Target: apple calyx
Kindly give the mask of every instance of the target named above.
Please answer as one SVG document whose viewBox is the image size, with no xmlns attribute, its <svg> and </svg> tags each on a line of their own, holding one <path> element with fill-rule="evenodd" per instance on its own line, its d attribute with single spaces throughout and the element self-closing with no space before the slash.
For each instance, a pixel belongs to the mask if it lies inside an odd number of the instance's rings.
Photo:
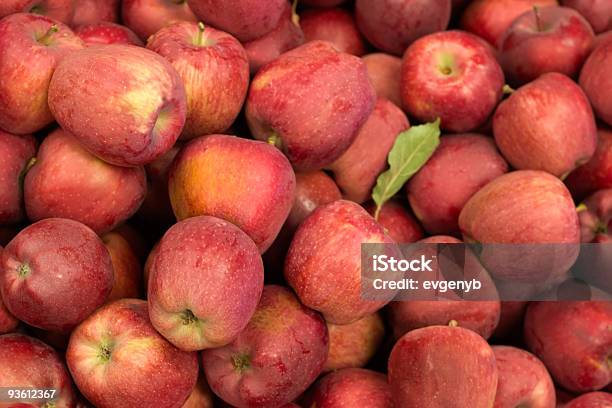
<svg viewBox="0 0 612 408">
<path fill-rule="evenodd" d="M 34 14 L 43 14 L 43 8 L 42 4 L 38 3 L 37 3 L 30 8 L 28 12 Z"/>
<path fill-rule="evenodd" d="M 31 271 L 31 270 L 30 266 L 26 263 L 23 263 L 18 266 L 17 271 L 18 276 L 23 279 L 30 275 Z"/>
<path fill-rule="evenodd" d="M 110 341 L 102 341 L 102 343 L 100 344 L 97 357 L 102 363 L 106 363 L 110 361 L 112 354 L 114 346 L 112 342 Z"/>
<path fill-rule="evenodd" d="M 231 358 L 232 360 L 232 364 L 235 370 L 241 373 L 242 373 L 247 370 L 250 366 L 250 358 L 248 354 L 244 353 L 240 353 L 235 355 L 234 354 Z"/>
<path fill-rule="evenodd" d="M 180 317 L 183 325 L 188 326 L 186 325 L 191 325 L 195 324 L 199 320 L 195 315 L 190 309 L 185 309 L 185 310 L 181 312 Z"/>
<path fill-rule="evenodd" d="M 46 46 L 50 45 L 50 43 L 52 39 L 53 34 L 54 34 L 59 31 L 59 26 L 58 28 L 57 24 L 53 24 L 43 36 L 37 39 L 37 42 Z"/>
</svg>

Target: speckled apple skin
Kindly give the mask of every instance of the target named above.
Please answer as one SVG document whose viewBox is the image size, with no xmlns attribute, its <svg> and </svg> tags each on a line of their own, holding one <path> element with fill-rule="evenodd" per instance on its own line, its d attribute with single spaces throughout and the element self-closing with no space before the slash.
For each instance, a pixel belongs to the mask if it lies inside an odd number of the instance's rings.
<svg viewBox="0 0 612 408">
<path fill-rule="evenodd" d="M 249 127 L 255 138 L 268 141 L 275 134 L 275 144 L 285 153 L 296 169 L 303 171 L 319 169 L 330 164 L 342 155 L 356 138 L 359 128 L 364 124 L 375 106 L 375 92 L 368 78 L 366 67 L 359 58 L 338 52 L 329 42 L 313 41 L 291 50 L 260 70 L 252 81 L 246 105 L 246 115 Z"/>
<path fill-rule="evenodd" d="M 119 18 L 120 0 L 74 0 L 75 9 L 71 24 L 74 27 L 78 27 L 83 25 L 96 24 L 103 22 L 118 22 Z"/>
<path fill-rule="evenodd" d="M 178 2 L 165 0 L 121 0 L 121 15 L 123 23 L 132 30 L 144 41 L 168 24 L 178 21 L 197 22 L 198 19 L 185 1 Z"/>
<path fill-rule="evenodd" d="M 411 331 L 403 336 L 394 346 L 388 362 L 388 376 L 394 401 L 398 406 L 426 408 L 457 408 L 462 407 L 485 408 L 492 407 L 495 398 L 498 376 L 494 352 L 484 339 L 473 331 L 459 327 L 439 326 L 431 326 Z"/>
<path fill-rule="evenodd" d="M 580 85 L 588 97 L 598 118 L 599 118 L 612 127 L 612 102 L 609 97 L 612 87 L 612 80 L 608 74 L 612 65 L 612 41 L 608 40 L 600 43 L 591 54 L 585 63 L 582 69 L 579 80 Z"/>
<path fill-rule="evenodd" d="M 75 0 L 3 0 L 0 6 L 0 18 L 16 13 L 28 13 L 39 14 L 65 24 L 70 24 L 72 23 L 75 11 Z"/>
<path fill-rule="evenodd" d="M 612 370 L 609 365 L 608 360 L 612 350 L 612 303 L 599 301 L 560 302 L 537 302 L 529 305 L 525 319 L 524 334 L 526 343 L 530 350 L 542 360 L 557 383 L 569 391 L 580 392 L 594 391 L 606 387 L 612 379 Z"/>
<path fill-rule="evenodd" d="M 608 392 L 590 392 L 573 399 L 563 406 L 565 408 L 606 408 L 612 405 L 612 394 Z"/>
<path fill-rule="evenodd" d="M 185 122 L 186 112 L 185 90 L 180 77 L 169 62 L 158 54 L 140 47 L 114 44 L 86 48 L 63 59 L 56 69 L 49 88 L 49 105 L 52 113 L 62 128 L 69 132 L 89 151 L 109 163 L 122 166 L 139 166 L 151 162 L 171 148 L 181 133 Z"/>
<path fill-rule="evenodd" d="M 342 191 L 345 198 L 361 204 L 371 198 L 372 189 L 376 183 L 378 176 L 388 168 L 387 157 L 399 134 L 410 127 L 408 119 L 401 109 L 386 99 L 378 98 L 374 109 L 364 124 L 359 130 L 355 139 L 349 148 L 333 163 L 328 167 L 334 174 L 335 181 Z"/>
<path fill-rule="evenodd" d="M 37 339 L 21 334 L 14 333 L 0 336 L 0 377 L 0 387 L 21 388 L 52 389 L 58 390 L 55 398 L 49 402 L 54 403 L 53 407 L 62 408 L 74 408 L 77 399 L 70 375 L 62 358 L 54 349 Z M 14 402 L 3 401 L 0 406 L 4 408 L 16 406 Z"/>
<path fill-rule="evenodd" d="M 208 382 L 214 392 L 224 400 L 239 408 L 253 407 L 279 407 L 294 400 L 315 380 L 321 371 L 328 354 L 328 334 L 324 320 L 318 313 L 302 305 L 291 291 L 279 286 L 269 285 L 264 288 L 260 303 L 249 323 L 236 339 L 225 347 L 207 350 L 202 353 L 202 362 Z M 238 356 L 246 356 L 249 365 L 241 371 L 233 362 Z"/>
<path fill-rule="evenodd" d="M 146 192 L 146 175 L 143 167 L 128 168 L 111 165 L 97 158 L 87 151 L 67 132 L 58 129 L 45 138 L 38 151 L 35 164 L 27 172 L 24 182 L 24 199 L 28 218 L 33 221 L 49 218 L 66 218 L 81 222 L 100 234 L 107 232 L 128 219 L 137 211 L 144 199 Z"/>
<path fill-rule="evenodd" d="M 247 324 L 257 306 L 263 287 L 263 264 L 256 246 L 246 234 L 229 222 L 211 216 L 199 216 L 182 221 L 171 227 L 158 244 L 149 262 L 150 272 L 148 287 L 149 312 L 153 326 L 173 344 L 183 350 L 191 351 L 223 346 L 233 341 Z M 194 321 L 187 325 L 181 315 L 187 310 L 191 311 Z M 176 279 L 176 270 L 181 270 L 181 280 Z"/>
<path fill-rule="evenodd" d="M 383 53 L 374 53 L 363 56 L 362 59 L 366 65 L 368 72 L 369 79 L 374 87 L 378 97 L 386 98 L 398 106 L 402 107 L 400 88 L 401 66 L 402 62 L 401 58 L 391 55 Z"/>
<path fill-rule="evenodd" d="M 125 298 L 142 298 L 142 270 L 139 259 L 128 241 L 118 231 L 112 231 L 105 234 L 101 237 L 109 253 L 113 267 L 114 273 L 114 282 L 112 290 L 107 301 L 110 302 Z"/>
<path fill-rule="evenodd" d="M 75 28 L 75 34 L 88 46 L 118 44 L 141 46 L 145 45 L 140 38 L 132 31 L 128 28 L 124 26 L 110 22 L 103 21 L 97 23 L 82 25 Z"/>
<path fill-rule="evenodd" d="M 84 44 L 72 31 L 68 26 L 43 16 L 19 13 L 2 19 L 0 23 L 0 129 L 17 134 L 28 134 L 39 130 L 53 122 L 54 118 L 49 108 L 47 98 L 50 81 L 59 62 L 72 53 L 83 48 Z M 49 46 L 39 42 L 36 38 L 42 38 L 55 23 L 59 31 L 50 35 Z"/>
<path fill-rule="evenodd" d="M 10 312 L 21 320 L 32 326 L 46 330 L 68 332 L 106 301 L 113 285 L 113 269 L 108 251 L 93 230 L 78 222 L 66 219 L 50 218 L 33 224 L 25 228 L 7 245 L 2 253 L 0 288 L 4 302 Z M 22 277 L 19 270 L 25 263 L 29 268 L 29 274 Z"/>
<path fill-rule="evenodd" d="M 589 161 L 576 169 L 570 173 L 565 182 L 574 197 L 576 201 L 580 201 L 590 194 L 601 189 L 612 188 L 612 131 L 604 128 L 600 128 L 597 133 L 597 146 L 595 152 Z"/>
<path fill-rule="evenodd" d="M 67 364 L 78 388 L 89 401 L 99 408 L 125 408 L 138 406 L 180 408 L 188 397 L 196 383 L 198 376 L 198 361 L 196 353 L 182 351 L 174 347 L 155 330 L 149 321 L 146 301 L 134 299 L 123 299 L 109 304 L 98 310 L 74 330 L 71 336 L 66 355 Z M 107 347 L 110 356 L 107 362 L 100 358 L 101 347 Z"/>
<path fill-rule="evenodd" d="M 431 122 L 440 117 L 442 128 L 455 133 L 470 132 L 483 125 L 500 101 L 504 84 L 504 74 L 489 47 L 479 38 L 469 33 L 461 31 L 445 31 L 426 36 L 414 42 L 406 51 L 403 58 L 401 76 L 401 92 L 404 110 L 422 122 Z M 444 67 L 453 70 L 447 74 L 443 72 Z"/>
<path fill-rule="evenodd" d="M 199 136 L 224 132 L 232 125 L 239 113 L 245 100 L 249 83 L 249 66 L 247 56 L 243 47 L 235 38 L 228 34 L 207 26 L 202 34 L 202 46 L 195 43 L 199 33 L 198 24 L 189 22 L 177 22 L 163 28 L 148 39 L 147 47 L 166 58 L 177 71 L 185 86 L 187 101 L 187 116 L 181 139 L 191 139 Z"/>
<path fill-rule="evenodd" d="M 31 158 L 35 156 L 37 145 L 35 138 L 30 135 L 26 135 L 20 136 L 0 131 L 0 155 L 3 159 L 0 165 L 0 224 L 3 225 L 15 224 L 21 222 L 25 217 L 21 180 Z"/>
<path fill-rule="evenodd" d="M 365 52 L 366 48 L 365 42 L 361 34 L 357 28 L 353 15 L 349 12 L 343 9 L 337 8 L 328 8 L 330 9 L 311 10 L 307 10 L 300 15 L 300 25 L 305 35 L 306 41 L 320 40 L 332 43 L 336 49 L 342 52 L 358 56 L 362 56 Z"/>
<path fill-rule="evenodd" d="M 360 206 L 350 201 L 338 200 L 317 209 L 300 225 L 291 244 L 285 262 L 284 274 L 288 283 L 296 292 L 302 303 L 322 313 L 327 321 L 336 324 L 349 324 L 382 308 L 394 296 L 391 292 L 388 300 L 363 300 L 361 294 L 361 243 L 377 243 L 394 244 L 393 240 L 385 233 L 383 228 Z"/>
<path fill-rule="evenodd" d="M 605 0 L 561 0 L 561 4 L 564 6 L 573 8 L 586 18 L 596 33 L 606 32 L 612 29 L 612 3 Z"/>
<path fill-rule="evenodd" d="M 180 220 L 199 215 L 211 215 L 234 223 L 251 237 L 262 253 L 271 245 L 285 221 L 293 203 L 295 192 L 295 176 L 290 164 L 278 150 L 266 143 L 224 135 L 212 135 L 196 139 L 181 150 L 175 159 L 169 174 L 169 193 L 175 216 Z"/>
</svg>

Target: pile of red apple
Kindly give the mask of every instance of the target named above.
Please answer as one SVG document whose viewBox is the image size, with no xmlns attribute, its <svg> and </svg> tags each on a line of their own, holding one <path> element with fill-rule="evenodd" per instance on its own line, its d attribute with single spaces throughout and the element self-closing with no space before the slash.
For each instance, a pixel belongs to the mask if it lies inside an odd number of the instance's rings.
<svg viewBox="0 0 612 408">
<path fill-rule="evenodd" d="M 488 300 L 402 301 L 366 300 L 361 293 L 361 243 L 445 243 L 548 244 L 609 243 L 612 234 L 612 82 L 612 0 L 300 0 L 298 4 L 278 0 L 0 0 L 0 312 L 0 407 L 197 408 L 207 407 L 402 408 L 611 408 L 612 396 L 612 275 L 602 276 L 591 286 L 592 300 L 541 302 Z M 387 170 L 400 136 L 422 124 L 441 127 L 442 135 L 435 151 L 390 201 L 378 206 L 372 202 L 373 188 Z M 512 291 L 543 274 L 565 279 L 570 263 L 550 269 L 535 263 L 505 281 Z M 54 398 L 22 401 L 8 398 L 7 389 L 57 390 Z"/>
</svg>

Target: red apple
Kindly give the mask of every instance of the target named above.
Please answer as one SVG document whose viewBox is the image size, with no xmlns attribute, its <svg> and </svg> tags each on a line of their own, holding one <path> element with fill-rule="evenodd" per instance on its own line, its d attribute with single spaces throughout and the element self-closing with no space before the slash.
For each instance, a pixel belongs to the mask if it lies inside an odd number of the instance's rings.
<svg viewBox="0 0 612 408">
<path fill-rule="evenodd" d="M 426 408 L 453 407 L 488 408 L 493 407 L 498 379 L 495 357 L 492 349 L 482 337 L 471 331 L 460 327 L 432 326 L 411 331 L 402 337 L 394 346 L 388 362 L 388 376 L 394 401 L 397 406 Z"/>
<path fill-rule="evenodd" d="M 47 17 L 21 13 L 8 16 L 0 21 L 0 95 L 0 128 L 11 133 L 24 134 L 38 131 L 54 121 L 47 102 L 47 94 L 51 77 L 59 62 L 76 50 L 83 48 L 83 43 L 67 26 Z"/>
<path fill-rule="evenodd" d="M 0 225 L 15 224 L 21 222 L 25 217 L 23 201 L 23 195 L 21 182 L 27 170 L 31 159 L 36 153 L 36 140 L 30 135 L 18 136 L 7 133 L 0 130 L 0 156 L 4 159 L 0 165 Z"/>
<path fill-rule="evenodd" d="M 142 46 L 145 45 L 136 34 L 128 28 L 124 26 L 110 22 L 101 21 L 101 22 L 78 26 L 75 30 L 75 34 L 88 46 L 96 45 L 103 44 L 101 45 L 118 44 Z"/>
<path fill-rule="evenodd" d="M 390 387 L 384 374 L 369 370 L 357 368 L 348 368 L 332 372 L 323 377 L 316 383 L 311 391 L 312 395 L 307 400 L 307 407 L 335 408 L 356 407 L 379 408 L 389 408 L 393 407 L 393 402 Z"/>
<path fill-rule="evenodd" d="M 277 25 L 273 30 L 261 37 L 243 44 L 248 56 L 251 75 L 256 74 L 260 68 L 276 59 L 284 53 L 301 45 L 305 42 L 304 34 L 300 26 L 299 17 L 288 3 L 286 3 L 285 10 Z"/>
<path fill-rule="evenodd" d="M 165 27 L 148 39 L 147 48 L 165 57 L 177 71 L 185 86 L 187 101 L 187 116 L 181 139 L 189 139 L 204 135 L 225 132 L 235 120 L 242 107 L 247 93 L 249 81 L 249 65 L 245 50 L 235 38 L 228 34 L 209 27 L 188 22 L 178 22 Z"/>
<path fill-rule="evenodd" d="M 403 58 L 401 80 L 401 94 L 404 107 L 409 114 L 424 122 L 430 122 L 440 118 L 442 128 L 454 132 L 467 132 L 482 126 L 494 109 L 501 98 L 504 81 L 504 75 L 489 47 L 476 36 L 460 31 L 447 31 L 426 36 L 414 42 L 406 51 Z"/>
<path fill-rule="evenodd" d="M 592 301 L 560 302 L 538 302 L 530 304 L 525 319 L 525 340 L 531 351 L 542 360 L 557 383 L 570 391 L 583 392 L 598 390 L 607 386 L 612 379 L 612 368 L 609 363 L 609 357 L 612 353 L 612 302 Z"/>
<path fill-rule="evenodd" d="M 200 215 L 209 215 L 228 220 L 238 226 L 251 237 L 262 253 L 271 245 L 285 221 L 293 203 L 295 186 L 295 176 L 287 159 L 272 146 L 263 142 L 222 135 L 213 135 L 196 139 L 183 148 L 174 161 L 169 178 L 169 192 L 174 212 L 179 220 Z M 223 185 L 223 191 L 218 190 Z"/>
<path fill-rule="evenodd" d="M 573 399 L 566 404 L 561 407 L 565 408 L 607 408 L 612 406 L 612 394 L 607 392 L 591 392 L 582 395 Z"/>
<path fill-rule="evenodd" d="M 579 86 L 566 76 L 558 73 L 548 73 L 521 88 L 500 104 L 494 116 L 493 129 L 496 143 L 504 156 L 515 169 L 542 170 L 563 178 L 578 166 L 587 162 L 594 154 L 597 142 L 597 130 L 594 116 L 588 100 Z"/>
<path fill-rule="evenodd" d="M 140 262 L 130 244 L 119 232 L 113 231 L 104 234 L 101 238 L 109 253 L 113 267 L 114 273 L 114 283 L 110 294 L 107 301 L 108 302 L 125 298 L 141 298 L 142 276 L 142 271 Z"/>
<path fill-rule="evenodd" d="M 402 55 L 408 46 L 420 37 L 446 29 L 449 23 L 451 14 L 451 0 L 356 0 L 355 13 L 358 27 L 363 34 L 377 49 L 396 55 Z"/>
<path fill-rule="evenodd" d="M 375 104 L 375 92 L 367 77 L 367 71 L 363 62 L 356 57 L 338 52 L 329 42 L 313 41 L 288 52 L 260 70 L 252 82 L 246 106 L 246 115 L 251 132 L 257 139 L 269 141 L 281 149 L 298 170 L 316 170 L 332 163 L 346 151 L 355 138 L 360 127 L 365 123 Z"/>
<path fill-rule="evenodd" d="M 188 5 L 186 0 L 122 0 L 121 5 L 121 14 L 123 23 L 136 33 L 143 41 L 147 41 L 148 37 L 154 34 L 162 28 L 171 23 L 179 21 L 196 22 L 197 18 L 193 13 Z"/>
<path fill-rule="evenodd" d="M 612 126 L 612 102 L 609 97 L 612 87 L 612 80 L 608 74 L 612 66 L 612 40 L 606 40 L 599 43 L 586 61 L 580 75 L 580 84 L 589 98 L 597 117 Z"/>
<path fill-rule="evenodd" d="M 578 214 L 581 225 L 581 241 L 585 243 L 609 242 L 610 238 L 609 226 L 612 221 L 612 189 L 604 189 L 596 192 L 583 201 L 584 209 L 580 210 Z"/>
<path fill-rule="evenodd" d="M 597 146 L 594 154 L 590 160 L 570 173 L 566 180 L 567 185 L 576 200 L 579 201 L 597 190 L 603 189 L 612 188 L 612 131 L 601 127 L 598 131 Z"/>
<path fill-rule="evenodd" d="M 475 0 L 469 4 L 462 16 L 460 24 L 462 28 L 479 36 L 487 41 L 496 48 L 502 36 L 516 18 L 525 12 L 532 10 L 534 6 L 543 7 L 557 5 L 557 0 Z"/>
<path fill-rule="evenodd" d="M 423 230 L 421 226 L 415 218 L 400 201 L 395 199 L 387 202 L 383 205 L 379 213 L 377 221 L 385 230 L 388 235 L 398 244 L 409 243 L 415 242 L 423 238 Z M 372 202 L 364 207 L 373 217 L 376 211 L 376 207 Z"/>
<path fill-rule="evenodd" d="M 146 177 L 143 167 L 125 168 L 105 163 L 85 150 L 71 135 L 59 128 L 45 138 L 39 149 L 36 160 L 24 177 L 24 198 L 28 217 L 33 221 L 49 218 L 68 218 L 81 222 L 100 234 L 110 231 L 135 213 L 144 199 L 146 191 Z"/>
<path fill-rule="evenodd" d="M 335 161 L 328 168 L 334 173 L 334 177 L 345 198 L 358 203 L 362 203 L 370 199 L 372 190 L 376 183 L 378 177 L 388 166 L 387 157 L 399 134 L 410 127 L 408 119 L 401 109 L 389 101 L 379 97 L 372 113 L 358 132 L 356 138 L 348 149 Z"/>
<path fill-rule="evenodd" d="M 493 346 L 498 370 L 498 382 L 494 408 L 517 407 L 523 406 L 533 408 L 555 408 L 555 390 L 553 382 L 543 363 L 530 353 L 514 347 L 504 346 Z"/>
<path fill-rule="evenodd" d="M 595 32 L 598 33 L 604 32 L 612 30 L 612 4 L 607 0 L 561 0 L 561 3 L 565 6 L 570 7 L 575 9 L 587 19 Z"/>
<path fill-rule="evenodd" d="M 261 300 L 250 322 L 233 342 L 224 347 L 207 350 L 202 353 L 202 362 L 207 379 L 213 391 L 225 401 L 237 407 L 279 407 L 294 400 L 315 380 L 321 371 L 328 353 L 328 334 L 324 321 L 319 314 L 302 305 L 291 291 L 279 286 L 269 285 L 264 288 Z"/>
<path fill-rule="evenodd" d="M 500 40 L 499 51 L 500 62 L 509 80 L 515 84 L 522 84 L 533 81 L 543 74 L 550 72 L 558 72 L 575 78 L 590 52 L 594 38 L 594 33 L 588 22 L 576 11 L 569 8 L 552 6 L 525 12 L 515 20 Z"/>
<path fill-rule="evenodd" d="M 182 408 L 215 408 L 215 403 L 213 397 L 213 393 L 210 388 L 206 380 L 205 376 L 201 374 L 197 382 L 195 387 L 189 397 L 181 407 Z"/>
<path fill-rule="evenodd" d="M 148 288 L 149 313 L 153 326 L 173 344 L 183 350 L 191 351 L 223 346 L 233 341 L 246 325 L 254 312 L 260 297 L 263 285 L 263 265 L 256 246 L 246 234 L 232 224 L 214 217 L 200 216 L 180 222 L 168 230 L 151 255 Z M 176 279 L 176 270 L 181 270 L 181 279 Z"/>
<path fill-rule="evenodd" d="M 383 53 L 374 53 L 363 56 L 362 59 L 367 68 L 369 78 L 374 87 L 378 97 L 386 98 L 398 106 L 402 105 L 400 89 L 401 66 L 402 60 L 398 57 Z"/>
<path fill-rule="evenodd" d="M 55 395 L 49 399 L 36 401 L 36 405 L 17 402 L 3 399 L 0 406 L 14 408 L 38 406 L 45 407 L 73 407 L 77 398 L 70 376 L 61 356 L 49 346 L 37 339 L 21 334 L 5 334 L 0 337 L 0 383 L 0 387 L 6 390 L 13 390 L 27 388 L 46 390 L 55 390 Z M 8 396 L 5 390 L 5 398 Z"/>
<path fill-rule="evenodd" d="M 93 231 L 82 224 L 71 220 L 54 218 L 37 222 L 22 230 L 6 247 L 2 253 L 1 264 L 0 289 L 5 305 L 14 316 L 32 326 L 46 330 L 67 332 L 83 320 L 107 300 L 113 284 L 113 271 L 110 256 L 103 243 Z"/>
<path fill-rule="evenodd" d="M 136 166 L 149 163 L 169 150 L 178 138 L 185 122 L 186 110 L 185 90 L 180 77 L 169 62 L 154 52 L 138 47 L 122 45 L 106 45 L 84 49 L 63 59 L 56 69 L 49 88 L 49 106 L 58 123 L 69 132 L 89 151 L 109 163 L 124 166 Z M 109 128 L 109 120 L 113 120 L 113 126 Z"/>
<path fill-rule="evenodd" d="M 30 13 L 42 15 L 66 24 L 71 24 L 75 11 L 75 7 L 74 0 L 3 0 L 0 4 L 0 18 L 16 13 Z"/>
<path fill-rule="evenodd" d="M 384 322 L 378 313 L 374 313 L 366 316 L 348 325 L 338 325 L 331 323 L 327 323 L 329 335 L 329 353 L 323 369 L 324 372 L 334 371 L 339 369 L 363 367 L 373 358 L 384 340 L 385 330 Z"/>
<path fill-rule="evenodd" d="M 360 33 L 357 28 L 353 15 L 344 9 L 336 8 L 316 10 L 308 10 L 300 15 L 300 25 L 304 33 L 306 41 L 322 40 L 332 43 L 337 50 L 346 53 L 360 56 L 365 53 L 365 43 Z"/>
<path fill-rule="evenodd" d="M 242 42 L 252 41 L 265 35 L 274 29 L 278 24 L 285 9 L 287 0 L 270 0 L 266 1 L 252 0 L 186 0 L 197 17 L 203 21 L 217 28 L 228 32 L 236 37 Z"/>
<path fill-rule="evenodd" d="M 119 18 L 119 10 L 120 0 L 74 0 L 75 8 L 74 15 L 71 23 L 73 27 L 78 27 L 82 25 L 95 25 L 102 22 L 117 22 Z"/>
<path fill-rule="evenodd" d="M 170 344 L 155 330 L 149 321 L 146 301 L 131 299 L 124 299 L 108 304 L 98 310 L 74 330 L 71 336 L 66 355 L 67 364 L 78 388 L 88 400 L 98 407 L 180 407 L 187 399 L 196 383 L 198 375 L 198 362 L 196 353 L 181 351 Z"/>
<path fill-rule="evenodd" d="M 438 147 L 432 156 L 416 175 L 411 178 L 407 185 L 407 194 L 410 205 L 418 219 L 427 231 L 432 234 L 442 234 L 459 235 L 458 217 L 469 198 L 488 183 L 508 171 L 508 165 L 498 151 L 494 142 L 491 138 L 476 134 L 464 134 L 443 136 Z"/>
<path fill-rule="evenodd" d="M 293 239 L 286 258 L 284 274 L 287 281 L 305 305 L 323 313 L 326 321 L 336 324 L 349 324 L 377 311 L 392 299 L 395 293 L 391 291 L 385 294 L 388 298 L 377 300 L 363 299 L 361 291 L 361 244 L 365 242 L 389 244 L 393 243 L 384 230 L 362 207 L 350 201 L 339 200 L 316 209 L 300 226 Z M 337 250 L 341 242 L 342 251 Z"/>
<path fill-rule="evenodd" d="M 14 317 L 6 308 L 0 294 L 0 334 L 4 334 L 12 332 L 17 328 L 19 324 L 19 320 Z M 0 255 L 3 250 L 0 246 Z"/>
</svg>

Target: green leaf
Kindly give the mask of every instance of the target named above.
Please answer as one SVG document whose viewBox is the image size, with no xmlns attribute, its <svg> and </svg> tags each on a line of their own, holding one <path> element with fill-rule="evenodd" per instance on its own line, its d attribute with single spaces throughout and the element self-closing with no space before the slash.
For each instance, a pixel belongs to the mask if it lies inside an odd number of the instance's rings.
<svg viewBox="0 0 612 408">
<path fill-rule="evenodd" d="M 377 183 L 373 190 L 372 197 L 377 206 L 375 214 L 376 220 L 383 205 L 398 192 L 409 179 L 426 163 L 436 150 L 440 142 L 440 119 L 438 118 L 435 122 L 413 127 L 399 134 L 388 156 L 389 169 L 381 174 L 377 179 Z"/>
</svg>

